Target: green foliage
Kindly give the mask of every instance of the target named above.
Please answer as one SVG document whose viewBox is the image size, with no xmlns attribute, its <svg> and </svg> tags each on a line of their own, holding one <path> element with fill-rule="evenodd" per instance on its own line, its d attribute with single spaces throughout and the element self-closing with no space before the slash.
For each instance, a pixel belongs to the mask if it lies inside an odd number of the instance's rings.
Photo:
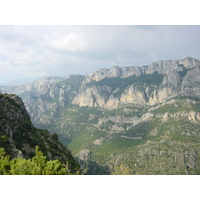
<svg viewBox="0 0 200 200">
<path fill-rule="evenodd" d="M 62 164 L 60 161 L 56 160 L 47 161 L 47 159 L 40 150 L 38 146 L 36 146 L 35 153 L 36 155 L 32 158 L 30 159 L 16 158 L 12 160 L 11 161 L 9 156 L 5 156 L 5 150 L 2 148 L 0 148 L 0 174 L 3 175 L 70 175 L 71 173 L 67 165 Z"/>
<path fill-rule="evenodd" d="M 29 116 L 23 107 L 23 104 L 17 102 L 21 100 L 15 95 L 11 94 L 0 94 L 0 147 L 4 149 L 7 155 L 10 155 L 10 157 L 2 157 L 1 162 L 1 174 L 71 174 L 71 173 L 75 174 L 80 167 L 78 163 L 74 159 L 70 151 L 63 145 L 58 141 L 58 135 L 55 133 L 52 135 L 46 130 L 39 129 L 34 127 L 31 122 Z M 21 151 L 23 155 L 27 160 L 20 158 L 15 158 L 15 154 L 12 152 L 13 147 Z M 40 152 L 36 147 L 36 153 L 33 152 L 36 145 L 42 150 Z M 68 166 L 67 168 L 62 164 L 68 162 Z M 3 150 L 0 155 L 3 156 Z M 56 161 L 53 159 L 57 159 Z"/>
<path fill-rule="evenodd" d="M 55 133 L 51 135 L 51 137 L 54 141 L 58 141 L 58 134 Z"/>
<path fill-rule="evenodd" d="M 8 137 L 4 132 L 3 134 L 0 130 L 0 147 L 6 148 L 7 147 L 9 143 Z"/>
<path fill-rule="evenodd" d="M 113 165 L 113 169 L 111 173 L 111 175 L 130 175 L 131 171 L 129 168 L 130 167 L 127 167 L 122 164 L 120 164 L 120 166 Z"/>
<path fill-rule="evenodd" d="M 7 174 L 10 170 L 10 161 L 9 163 L 10 159 L 10 156 L 5 156 L 6 152 L 5 151 L 3 148 L 0 148 L 0 175 Z"/>
</svg>

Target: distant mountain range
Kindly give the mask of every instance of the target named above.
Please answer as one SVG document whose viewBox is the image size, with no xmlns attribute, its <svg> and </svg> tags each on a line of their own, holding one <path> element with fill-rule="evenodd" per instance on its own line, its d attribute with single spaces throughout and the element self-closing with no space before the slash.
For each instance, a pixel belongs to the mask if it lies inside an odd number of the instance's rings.
<svg viewBox="0 0 200 200">
<path fill-rule="evenodd" d="M 9 82 L 3 83 L 0 85 L 7 86 L 14 86 L 12 85 L 16 86 L 21 85 L 25 85 L 30 83 L 36 80 L 32 79 L 17 79 L 19 80 L 14 80 Z"/>
<path fill-rule="evenodd" d="M 58 133 L 61 142 L 70 149 L 82 167 L 87 169 L 87 174 L 200 174 L 200 149 L 199 145 L 200 139 L 200 61 L 194 58 L 187 57 L 183 59 L 155 62 L 150 65 L 144 66 L 137 66 L 121 67 L 115 66 L 110 69 L 103 69 L 85 76 L 79 75 L 72 75 L 65 79 L 57 77 L 45 78 L 25 85 L 0 87 L 0 90 L 5 93 L 13 93 L 18 95 L 22 98 L 31 117 L 33 124 L 39 128 L 43 128 L 47 129 L 52 133 Z"/>
<path fill-rule="evenodd" d="M 3 83 L 0 84 L 0 86 L 15 86 L 26 85 L 28 84 L 44 78 L 50 78 L 48 77 L 38 77 L 40 78 L 32 79 L 19 79 Z M 58 77 L 65 79 L 68 77 L 66 76 L 55 76 Z"/>
</svg>

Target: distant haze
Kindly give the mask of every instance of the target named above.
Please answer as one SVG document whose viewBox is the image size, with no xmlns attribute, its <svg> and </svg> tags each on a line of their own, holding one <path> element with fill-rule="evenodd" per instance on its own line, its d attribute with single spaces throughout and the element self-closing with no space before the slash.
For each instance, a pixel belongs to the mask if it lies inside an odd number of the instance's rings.
<svg viewBox="0 0 200 200">
<path fill-rule="evenodd" d="M 109 68 L 115 65 L 122 67 L 125 66 L 137 66 L 148 65 L 155 61 L 179 59 L 189 56 L 200 60 L 200 42 L 199 38 L 200 32 L 200 26 L 111 26 L 4 26 L 0 25 L 0 84 L 20 79 L 34 79 L 45 76 L 67 76 L 71 74 L 87 74 L 103 68 Z"/>
</svg>

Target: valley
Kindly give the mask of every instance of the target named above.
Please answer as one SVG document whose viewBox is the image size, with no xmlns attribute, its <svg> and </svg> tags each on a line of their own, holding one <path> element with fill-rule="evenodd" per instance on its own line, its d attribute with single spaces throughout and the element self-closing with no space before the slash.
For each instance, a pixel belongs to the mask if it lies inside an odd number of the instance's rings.
<svg viewBox="0 0 200 200">
<path fill-rule="evenodd" d="M 16 86 L 1 86 L 0 89 L 3 93 L 13 93 L 21 97 L 31 118 L 33 125 L 41 129 L 47 129 L 51 134 L 56 133 L 59 135 L 59 141 L 70 150 L 83 169 L 88 174 L 191 174 L 200 174 L 200 168 L 200 77 L 200 61 L 190 57 L 182 59 L 163 61 L 152 63 L 151 65 L 138 67 L 139 66 L 121 67 L 115 66 L 109 69 L 103 69 L 85 76 L 81 75 L 71 75 L 65 79 L 57 77 L 44 78 L 26 85 Z"/>
</svg>

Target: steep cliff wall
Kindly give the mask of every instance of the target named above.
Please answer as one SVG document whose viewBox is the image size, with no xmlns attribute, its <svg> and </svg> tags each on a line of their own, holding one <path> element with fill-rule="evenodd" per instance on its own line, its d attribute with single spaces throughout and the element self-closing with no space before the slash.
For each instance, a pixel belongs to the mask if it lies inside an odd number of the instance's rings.
<svg viewBox="0 0 200 200">
<path fill-rule="evenodd" d="M 122 67 L 122 68 L 115 66 L 110 69 L 103 69 L 85 76 L 71 76 L 65 80 L 58 78 L 45 78 L 24 86 L 2 87 L 0 89 L 4 92 L 18 94 L 23 99 L 32 119 L 34 120 L 34 124 L 39 124 L 41 121 L 46 124 L 49 124 L 55 121 L 60 109 L 70 104 L 81 106 L 86 106 L 107 109 L 114 109 L 127 104 L 134 104 L 143 106 L 154 105 L 161 103 L 179 95 L 186 96 L 200 97 L 200 92 L 199 88 L 200 84 L 200 61 L 189 57 L 177 60 L 170 60 L 155 62 L 148 66 Z"/>
<path fill-rule="evenodd" d="M 190 69 L 200 65 L 200 61 L 196 59 L 189 57 L 187 57 L 183 59 L 171 60 L 167 60 L 163 61 L 155 62 L 150 65 L 144 66 L 135 66 L 125 67 L 121 68 L 117 66 L 115 66 L 109 69 L 102 69 L 96 72 L 94 72 L 86 76 L 83 82 L 84 84 L 93 81 L 99 81 L 106 78 L 111 78 L 115 77 L 126 78 L 134 75 L 138 76 L 143 74 L 151 74 L 157 71 L 160 74 L 168 74 L 171 70 L 183 71 L 185 68 Z"/>
<path fill-rule="evenodd" d="M 87 76 L 86 76 L 78 93 L 73 99 L 72 103 L 81 106 L 112 108 L 115 108 L 122 104 L 133 103 L 131 104 L 148 105 L 152 105 L 157 104 L 174 97 L 180 94 L 183 95 L 187 95 L 197 97 L 199 97 L 199 86 L 200 82 L 199 77 L 199 72 L 200 61 L 189 57 L 180 60 L 168 61 L 164 61 L 156 62 L 151 65 L 144 67 L 128 67 L 120 68 L 116 66 L 110 69 L 102 69 Z M 123 78 L 123 84 L 127 82 L 125 89 L 121 84 Z M 112 84 L 112 81 L 115 81 L 115 84 Z M 116 96 L 117 91 L 119 95 L 121 95 Z M 103 80 L 107 80 L 103 83 Z M 121 93 L 118 92 L 121 89 Z M 132 82 L 130 81 L 132 77 Z"/>
</svg>

